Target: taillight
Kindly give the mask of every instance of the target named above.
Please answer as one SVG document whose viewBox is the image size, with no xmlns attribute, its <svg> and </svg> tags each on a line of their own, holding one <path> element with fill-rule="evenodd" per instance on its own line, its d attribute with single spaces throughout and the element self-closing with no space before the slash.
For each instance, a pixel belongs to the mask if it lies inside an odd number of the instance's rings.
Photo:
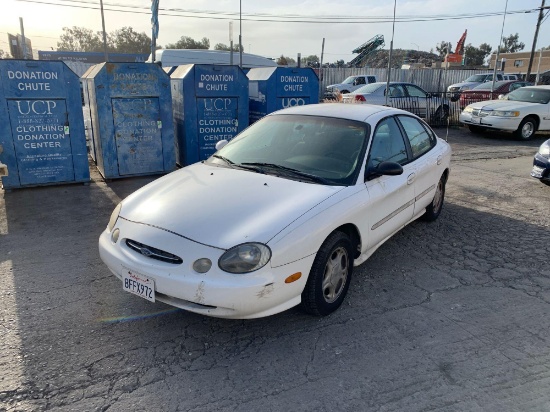
<svg viewBox="0 0 550 412">
<path fill-rule="evenodd" d="M 364 96 L 362 95 L 356 95 L 355 98 L 356 101 L 365 102 L 366 102 L 366 100 Z"/>
</svg>

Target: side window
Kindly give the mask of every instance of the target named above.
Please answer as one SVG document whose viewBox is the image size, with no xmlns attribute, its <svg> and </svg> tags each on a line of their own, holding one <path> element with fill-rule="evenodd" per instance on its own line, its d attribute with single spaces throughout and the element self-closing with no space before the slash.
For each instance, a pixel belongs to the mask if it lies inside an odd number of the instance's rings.
<svg viewBox="0 0 550 412">
<path fill-rule="evenodd" d="M 360 77 L 356 79 L 356 83 L 357 85 L 361 84 L 365 84 L 365 79 L 364 77 Z"/>
<path fill-rule="evenodd" d="M 413 97 L 417 97 L 426 98 L 426 93 L 421 89 L 415 86 L 411 85 L 407 85 L 405 86 L 408 92 L 409 96 Z"/>
<path fill-rule="evenodd" d="M 400 164 L 405 164 L 408 160 L 407 152 L 404 140 L 396 120 L 392 117 L 385 119 L 379 123 L 373 135 L 371 148 L 369 153 L 368 168 L 374 168 L 378 166 L 378 164 L 384 161 L 389 161 L 396 162 Z"/>
<path fill-rule="evenodd" d="M 389 88 L 389 92 L 391 97 L 401 97 L 405 96 L 404 90 L 402 86 L 400 85 L 390 85 Z"/>
<path fill-rule="evenodd" d="M 409 140 L 413 156 L 415 159 L 427 152 L 436 144 L 435 136 L 429 131 L 424 126 L 420 121 L 415 118 L 407 116 L 399 116 L 399 119 L 402 125 L 406 135 Z"/>
</svg>

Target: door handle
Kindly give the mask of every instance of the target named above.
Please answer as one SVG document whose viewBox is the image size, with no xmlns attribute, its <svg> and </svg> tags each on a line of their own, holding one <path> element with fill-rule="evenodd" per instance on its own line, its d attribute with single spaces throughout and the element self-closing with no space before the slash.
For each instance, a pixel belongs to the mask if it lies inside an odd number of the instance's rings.
<svg viewBox="0 0 550 412">
<path fill-rule="evenodd" d="M 416 176 L 415 173 L 411 173 L 408 177 L 407 180 L 407 184 L 409 185 L 413 183 L 414 181 Z"/>
</svg>

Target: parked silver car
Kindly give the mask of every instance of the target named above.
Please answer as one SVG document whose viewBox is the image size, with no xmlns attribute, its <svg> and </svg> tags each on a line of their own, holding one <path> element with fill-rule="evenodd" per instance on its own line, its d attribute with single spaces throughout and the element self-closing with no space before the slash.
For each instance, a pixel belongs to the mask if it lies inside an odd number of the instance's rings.
<svg viewBox="0 0 550 412">
<path fill-rule="evenodd" d="M 402 82 L 389 82 L 389 94 L 386 104 L 386 82 L 378 82 L 370 84 L 364 86 L 351 93 L 344 95 L 342 99 L 343 103 L 373 104 L 386 105 L 408 111 L 424 119 L 431 124 L 446 121 L 449 114 L 449 104 L 448 100 L 437 95 L 429 93 L 424 90 L 415 84 Z"/>
</svg>

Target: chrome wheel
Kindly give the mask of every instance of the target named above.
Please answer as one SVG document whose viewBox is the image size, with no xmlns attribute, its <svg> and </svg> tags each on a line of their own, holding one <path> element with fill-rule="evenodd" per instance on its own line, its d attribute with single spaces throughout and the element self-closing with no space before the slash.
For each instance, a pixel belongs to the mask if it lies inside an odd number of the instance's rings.
<svg viewBox="0 0 550 412">
<path fill-rule="evenodd" d="M 531 122 L 526 122 L 523 126 L 521 130 L 521 134 L 522 138 L 527 139 L 531 137 L 533 135 L 534 131 L 534 124 Z"/>
<path fill-rule="evenodd" d="M 332 303 L 338 299 L 343 290 L 347 280 L 349 260 L 348 254 L 345 248 L 339 247 L 333 251 L 326 263 L 325 268 L 322 285 L 324 298 L 327 303 Z"/>
</svg>

